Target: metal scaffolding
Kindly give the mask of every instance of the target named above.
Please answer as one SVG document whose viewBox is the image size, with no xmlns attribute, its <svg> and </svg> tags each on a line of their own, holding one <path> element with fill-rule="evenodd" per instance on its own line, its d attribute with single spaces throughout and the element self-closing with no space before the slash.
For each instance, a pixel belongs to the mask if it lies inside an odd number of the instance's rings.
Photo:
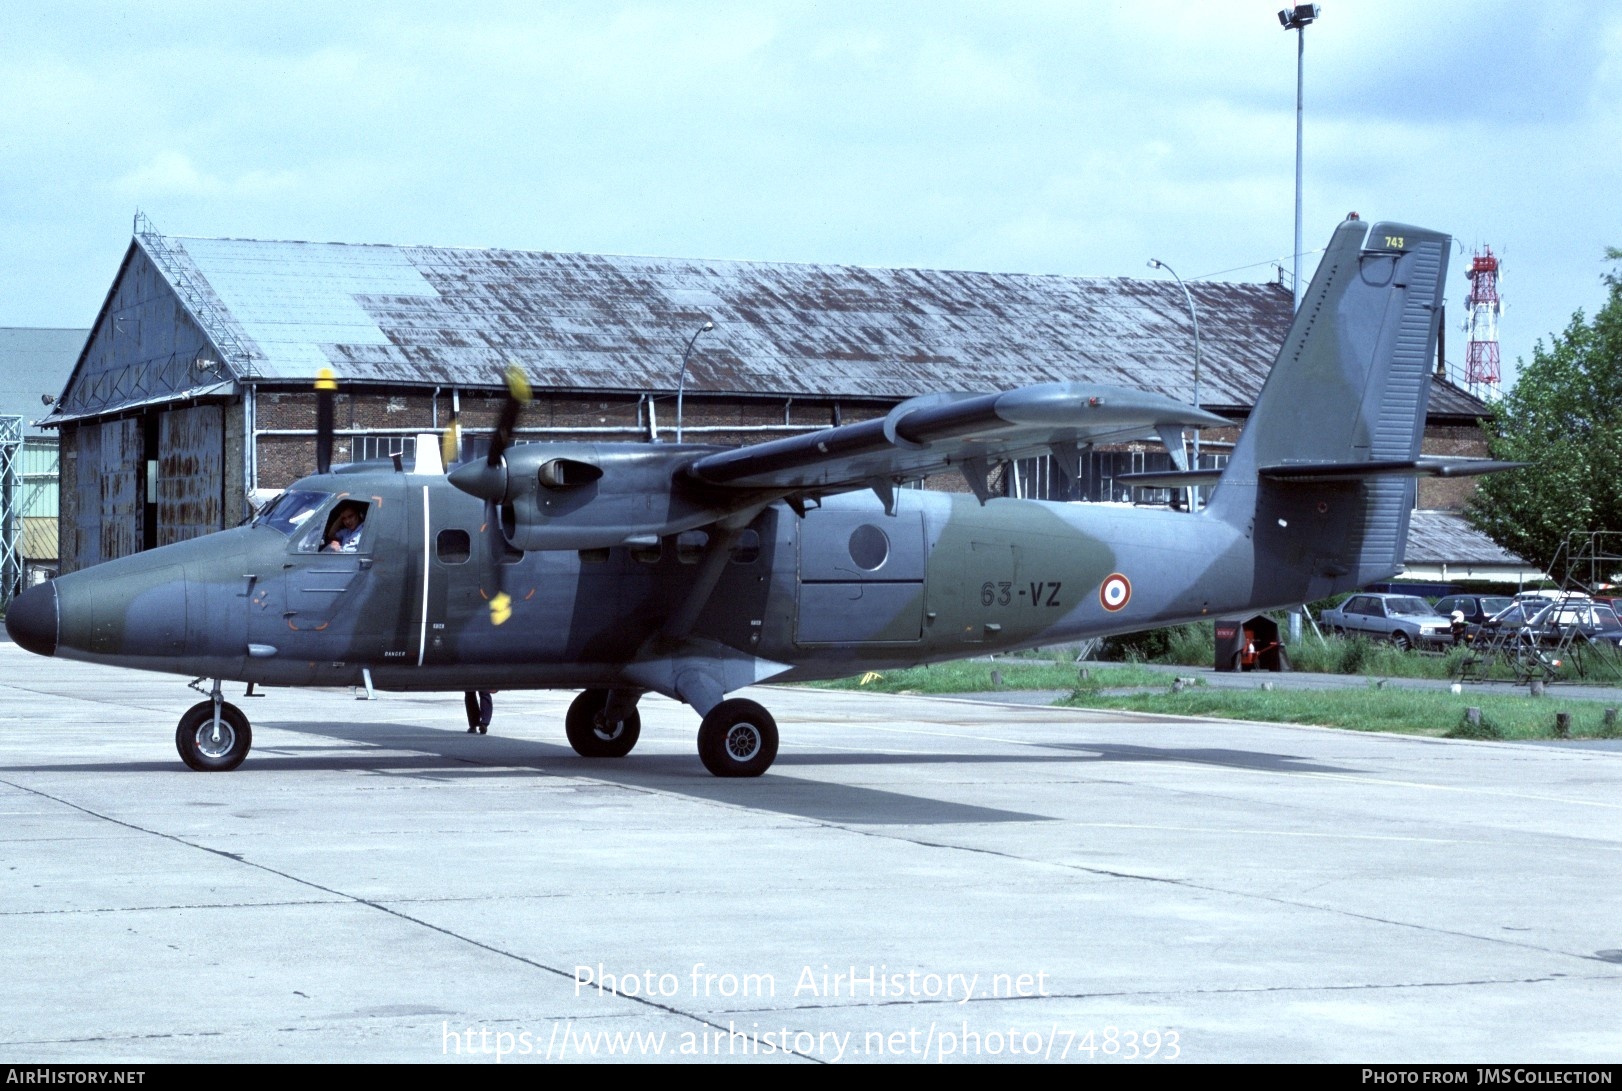
<svg viewBox="0 0 1622 1091">
<path fill-rule="evenodd" d="M 20 480 L 20 466 L 23 444 L 23 418 L 19 416 L 0 416 L 0 609 L 22 590 L 23 569 L 20 545 L 21 534 L 22 490 Z"/>
<path fill-rule="evenodd" d="M 1497 661 L 1506 664 L 1518 684 L 1538 680 L 1553 682 L 1569 676 L 1582 681 L 1602 676 L 1613 682 L 1622 681 L 1622 652 L 1605 640 L 1591 639 L 1580 615 L 1595 604 L 1596 597 L 1614 590 L 1614 583 L 1622 568 L 1622 531 L 1571 531 L 1550 565 L 1550 573 L 1564 574 L 1558 594 L 1546 600 L 1553 606 L 1550 629 L 1536 632 L 1522 625 L 1503 625 L 1475 637 L 1471 656 L 1462 663 L 1462 676 L 1469 681 L 1486 678 Z"/>
</svg>

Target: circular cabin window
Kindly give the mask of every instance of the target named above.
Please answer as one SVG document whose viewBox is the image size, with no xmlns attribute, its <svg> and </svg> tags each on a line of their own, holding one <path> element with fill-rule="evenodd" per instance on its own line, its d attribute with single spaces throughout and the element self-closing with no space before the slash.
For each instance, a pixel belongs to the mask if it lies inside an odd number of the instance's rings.
<svg viewBox="0 0 1622 1091">
<path fill-rule="evenodd" d="M 890 544 L 886 535 L 879 527 L 871 524 L 863 524 L 854 530 L 849 541 L 849 552 L 852 560 L 859 568 L 869 571 L 877 570 L 884 564 L 888 556 Z"/>
</svg>

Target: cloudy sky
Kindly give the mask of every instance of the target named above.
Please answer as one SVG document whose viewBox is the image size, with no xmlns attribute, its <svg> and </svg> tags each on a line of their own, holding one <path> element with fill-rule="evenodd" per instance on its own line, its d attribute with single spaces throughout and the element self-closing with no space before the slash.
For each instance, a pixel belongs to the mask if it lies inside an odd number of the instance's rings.
<svg viewBox="0 0 1622 1091">
<path fill-rule="evenodd" d="M 0 326 L 88 326 L 111 281 L 139 208 L 167 235 L 401 243 L 1137 277 L 1158 257 L 1189 279 L 1269 280 L 1292 253 L 1296 42 L 1267 2 L 741 2 L 315 3 L 63 2 L 9 7 L 0 30 Z M 1445 229 L 1467 250 L 1487 242 L 1503 257 L 1505 367 L 1603 298 L 1604 247 L 1622 245 L 1622 7 L 1330 0 L 1306 39 L 1305 272 L 1346 211 Z M 1462 321 L 1466 252 L 1450 274 L 1450 325 Z M 1462 365 L 1464 335 L 1449 331 L 1449 356 Z"/>
</svg>

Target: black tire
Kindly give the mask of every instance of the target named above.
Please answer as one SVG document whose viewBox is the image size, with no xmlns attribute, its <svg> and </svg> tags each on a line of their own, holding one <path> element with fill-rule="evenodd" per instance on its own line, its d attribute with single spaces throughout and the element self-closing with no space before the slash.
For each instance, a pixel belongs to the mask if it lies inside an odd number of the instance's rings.
<svg viewBox="0 0 1622 1091">
<path fill-rule="evenodd" d="M 638 741 L 640 733 L 640 714 L 634 707 L 625 718 L 612 724 L 603 723 L 602 715 L 610 695 L 607 689 L 588 689 L 577 696 L 567 711 L 565 726 L 569 743 L 580 756 L 590 758 L 620 758 L 629 754 Z"/>
<path fill-rule="evenodd" d="M 194 771 L 221 772 L 236 769 L 248 755 L 252 742 L 251 728 L 245 715 L 236 706 L 222 701 L 220 708 L 220 737 L 215 740 L 213 729 L 214 707 L 212 701 L 203 701 L 190 708 L 180 720 L 176 734 L 176 748 L 183 762 Z"/>
<path fill-rule="evenodd" d="M 1390 639 L 1390 643 L 1401 651 L 1409 651 L 1412 647 L 1412 639 L 1404 632 L 1398 631 L 1391 634 Z"/>
<path fill-rule="evenodd" d="M 722 702 L 703 718 L 698 735 L 698 751 L 702 762 L 713 775 L 720 777 L 758 777 L 768 770 L 777 755 L 779 739 L 776 721 L 762 705 L 746 699 L 730 699 Z"/>
</svg>

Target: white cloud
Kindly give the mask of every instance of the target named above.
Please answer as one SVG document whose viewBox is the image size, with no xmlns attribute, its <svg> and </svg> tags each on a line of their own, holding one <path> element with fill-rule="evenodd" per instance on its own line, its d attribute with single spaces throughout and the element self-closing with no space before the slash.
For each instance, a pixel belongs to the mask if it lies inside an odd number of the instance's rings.
<svg viewBox="0 0 1622 1091">
<path fill-rule="evenodd" d="M 225 176 L 200 170 L 188 155 L 173 151 L 164 151 L 153 156 L 112 183 L 112 190 L 120 196 L 140 201 L 174 197 L 204 197 L 260 200 L 289 193 L 299 186 L 299 177 L 295 171 L 252 169 Z"/>
</svg>

